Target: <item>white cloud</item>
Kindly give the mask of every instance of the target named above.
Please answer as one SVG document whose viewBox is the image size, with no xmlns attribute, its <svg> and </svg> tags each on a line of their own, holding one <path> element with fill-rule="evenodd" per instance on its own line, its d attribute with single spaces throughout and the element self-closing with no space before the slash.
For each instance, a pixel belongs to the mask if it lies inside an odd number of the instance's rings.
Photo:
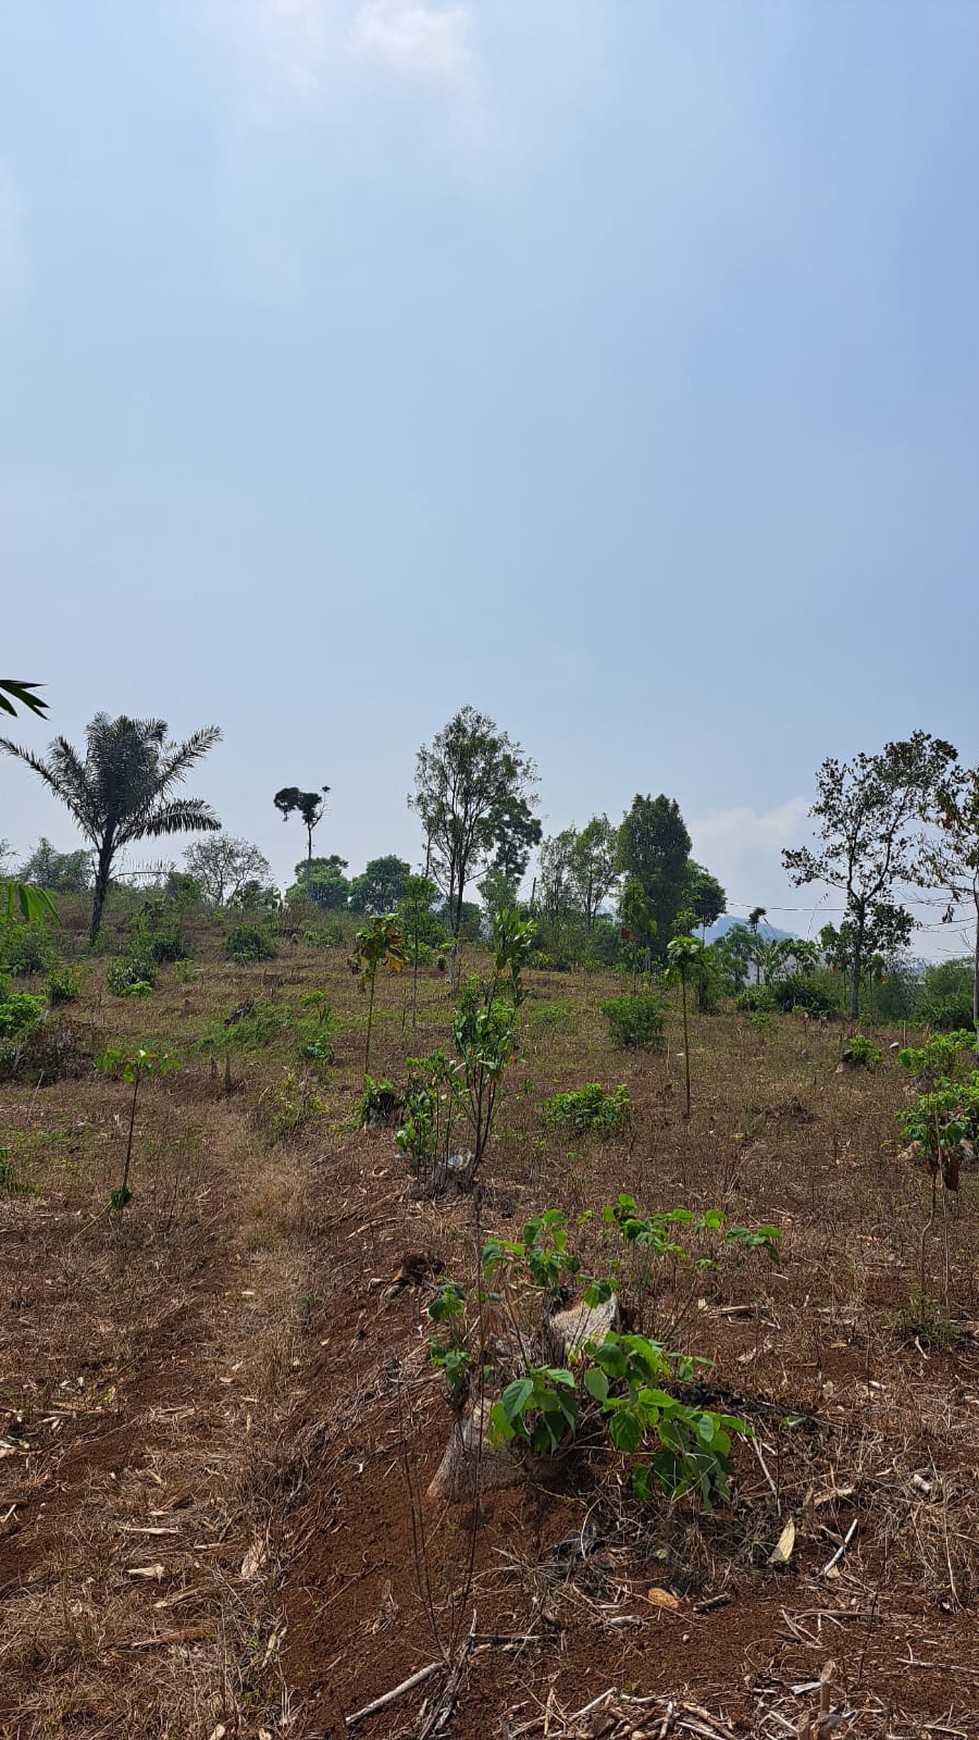
<svg viewBox="0 0 979 1740">
<path fill-rule="evenodd" d="M 472 14 L 469 4 L 436 5 L 424 0 L 198 0 L 199 10 L 188 9 L 187 0 L 180 0 L 188 27 L 205 28 L 216 56 L 216 69 L 223 76 L 232 70 L 238 100 L 245 99 L 247 113 L 254 119 L 270 119 L 276 108 L 361 112 L 363 92 L 357 93 L 357 79 L 370 80 L 382 73 L 387 81 L 443 100 L 472 85 L 477 63 L 472 41 Z"/>
<path fill-rule="evenodd" d="M 349 41 L 355 52 L 378 63 L 398 75 L 424 82 L 454 83 L 469 73 L 473 64 L 471 41 L 471 16 L 468 7 L 456 5 L 445 8 L 435 8 L 415 0 L 363 0 L 350 24 Z"/>
<path fill-rule="evenodd" d="M 694 857 L 716 875 L 726 890 L 732 916 L 743 917 L 753 904 L 767 906 L 772 924 L 802 934 L 814 933 L 835 914 L 812 915 L 808 908 L 839 905 L 838 897 L 819 886 L 798 890 L 792 887 L 780 863 L 783 848 L 796 845 L 808 839 L 807 800 L 798 796 L 763 814 L 747 806 L 727 809 L 689 823 Z"/>
</svg>

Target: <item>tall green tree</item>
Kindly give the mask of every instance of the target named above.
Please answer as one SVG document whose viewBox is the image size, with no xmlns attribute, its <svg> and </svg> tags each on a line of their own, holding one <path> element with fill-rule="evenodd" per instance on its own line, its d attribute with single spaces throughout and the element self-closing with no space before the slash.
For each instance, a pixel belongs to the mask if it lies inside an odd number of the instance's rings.
<svg viewBox="0 0 979 1740">
<path fill-rule="evenodd" d="M 540 844 L 542 833 L 541 823 L 532 811 L 531 804 L 525 795 L 511 791 L 497 807 L 490 820 L 490 825 L 495 848 L 491 868 L 500 872 L 514 887 L 518 887 L 526 871 L 532 849 Z"/>
<path fill-rule="evenodd" d="M 18 876 L 23 883 L 56 893 L 86 893 L 91 886 L 92 874 L 92 853 L 84 849 L 68 853 L 59 853 L 45 836 L 41 836 L 33 852 L 19 869 Z"/>
<path fill-rule="evenodd" d="M 876 953 L 888 954 L 906 944 L 913 930 L 914 918 L 900 897 L 905 889 L 928 880 L 922 819 L 958 758 L 952 745 L 919 729 L 908 739 L 888 743 L 877 755 L 859 754 L 850 763 L 827 757 L 817 773 L 817 799 L 808 812 L 816 822 L 817 847 L 783 850 L 783 864 L 797 887 L 820 881 L 843 892 L 845 905 L 842 929 L 849 927 L 850 1018 L 858 1017 L 861 980 L 867 958 Z"/>
<path fill-rule="evenodd" d="M 324 911 L 339 911 L 347 908 L 351 884 L 343 873 L 347 867 L 347 861 L 335 854 L 328 857 L 302 861 L 295 866 L 297 882 L 286 890 L 286 901 L 307 900 Z"/>
<path fill-rule="evenodd" d="M 973 1020 L 977 1028 L 977 1047 L 979 1043 L 979 767 L 967 769 L 951 765 L 935 792 L 933 802 L 925 811 L 926 818 L 933 815 L 939 823 L 938 837 L 929 840 L 924 853 L 924 869 L 929 878 L 949 895 L 949 904 L 944 914 L 944 922 L 953 922 L 958 905 L 968 902 L 972 909 L 973 937 Z"/>
<path fill-rule="evenodd" d="M 115 718 L 101 712 L 88 724 L 84 756 L 60 736 L 51 744 L 47 758 L 39 757 L 7 739 L 0 739 L 0 748 L 27 764 L 68 809 L 96 852 L 96 865 L 90 938 L 93 943 L 98 936 L 113 864 L 120 849 L 145 838 L 157 838 L 180 832 L 217 831 L 222 824 L 204 800 L 171 796 L 174 789 L 221 738 L 216 726 L 202 728 L 181 744 L 168 741 L 166 721 Z"/>
<path fill-rule="evenodd" d="M 350 880 L 349 907 L 354 913 L 381 914 L 392 912 L 401 900 L 406 881 L 411 875 L 411 865 L 392 854 L 369 861 L 362 874 Z"/>
<path fill-rule="evenodd" d="M 454 980 L 457 948 L 466 886 L 491 862 L 497 844 L 501 815 L 521 801 L 529 806 L 534 802 L 530 788 L 536 781 L 536 768 L 520 747 L 488 717 L 468 706 L 462 708 L 417 756 L 415 788 L 408 801 L 423 823 L 429 846 L 429 872 L 446 896 L 449 928 L 452 939 L 452 976 Z"/>
<path fill-rule="evenodd" d="M 570 855 L 570 880 L 574 895 L 589 932 L 593 930 L 599 909 L 616 887 L 618 880 L 618 831 L 604 814 L 594 816 L 574 837 Z"/>
<path fill-rule="evenodd" d="M 711 873 L 692 859 L 688 859 L 683 903 L 695 921 L 704 931 L 725 913 L 727 900 L 725 890 Z"/>
<path fill-rule="evenodd" d="M 677 802 L 662 794 L 654 799 L 637 795 L 618 830 L 618 867 L 626 876 L 639 882 L 643 890 L 655 930 L 654 952 L 663 960 L 679 913 L 685 908 L 687 870 L 691 841 Z"/>
<path fill-rule="evenodd" d="M 303 791 L 296 787 L 283 788 L 274 795 L 273 802 L 286 821 L 293 812 L 298 812 L 307 831 L 307 879 L 311 878 L 313 857 L 312 850 L 312 834 L 325 812 L 326 798 L 330 790 L 327 785 L 316 791 Z"/>
</svg>

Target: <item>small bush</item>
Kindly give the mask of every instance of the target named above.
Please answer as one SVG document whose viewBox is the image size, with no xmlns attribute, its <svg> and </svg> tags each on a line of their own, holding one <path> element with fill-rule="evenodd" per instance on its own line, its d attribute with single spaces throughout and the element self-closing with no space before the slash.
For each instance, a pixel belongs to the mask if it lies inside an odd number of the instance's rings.
<svg viewBox="0 0 979 1740">
<path fill-rule="evenodd" d="M 0 983 L 0 1041 L 18 1040 L 25 1037 L 37 1027 L 45 1017 L 45 1006 L 42 999 L 23 992 L 17 993 L 5 990 Z"/>
<path fill-rule="evenodd" d="M 607 1094 L 599 1084 L 588 1084 L 581 1089 L 556 1094 L 545 1101 L 543 1112 L 545 1124 L 549 1127 L 576 1136 L 593 1132 L 603 1136 L 618 1135 L 628 1124 L 631 1117 L 631 1102 L 626 1087 L 621 1085 Z"/>
<path fill-rule="evenodd" d="M 121 997 L 145 996 L 151 993 L 157 982 L 157 965 L 151 956 L 134 955 L 128 958 L 120 958 L 110 963 L 106 975 L 107 987 L 112 994 Z"/>
<path fill-rule="evenodd" d="M 59 950 L 55 939 L 44 922 L 6 924 L 3 928 L 0 944 L 0 961 L 7 972 L 22 977 L 49 971 L 58 960 Z"/>
<path fill-rule="evenodd" d="M 790 1013 L 800 1011 L 819 1017 L 831 1017 L 839 1012 L 838 1001 L 826 986 L 811 977 L 800 974 L 792 974 L 770 987 L 764 987 L 771 992 L 774 1008 L 782 1012 Z"/>
<path fill-rule="evenodd" d="M 228 958 L 239 964 L 275 959 L 277 950 L 270 931 L 266 926 L 253 923 L 241 923 L 230 929 L 225 942 L 225 948 Z"/>
<path fill-rule="evenodd" d="M 81 975 L 77 970 L 69 967 L 63 967 L 49 975 L 46 987 L 47 1000 L 52 1007 L 59 1007 L 76 1001 L 80 993 L 81 983 Z"/>
<path fill-rule="evenodd" d="M 192 951 L 176 925 L 158 931 L 148 936 L 145 940 L 147 952 L 158 965 L 182 962 L 189 959 Z"/>
<path fill-rule="evenodd" d="M 663 1023 L 669 1005 L 663 997 L 656 993 L 647 991 L 634 994 L 624 994 L 601 1003 L 599 1008 L 608 1021 L 613 1045 L 633 1049 L 646 1049 L 659 1048 L 663 1042 Z"/>
<path fill-rule="evenodd" d="M 15 1072 L 27 1043 L 44 1021 L 45 1007 L 43 1000 L 25 993 L 14 993 L 9 990 L 9 981 L 0 981 L 0 1079 L 7 1078 Z"/>
<path fill-rule="evenodd" d="M 750 1013 L 771 1014 L 777 1009 L 773 988 L 767 985 L 747 986 L 736 998 L 736 1009 Z"/>
<path fill-rule="evenodd" d="M 851 1038 L 843 1053 L 843 1062 L 851 1067 L 869 1069 L 877 1067 L 882 1062 L 882 1053 L 872 1042 L 863 1035 L 857 1034 Z"/>
</svg>

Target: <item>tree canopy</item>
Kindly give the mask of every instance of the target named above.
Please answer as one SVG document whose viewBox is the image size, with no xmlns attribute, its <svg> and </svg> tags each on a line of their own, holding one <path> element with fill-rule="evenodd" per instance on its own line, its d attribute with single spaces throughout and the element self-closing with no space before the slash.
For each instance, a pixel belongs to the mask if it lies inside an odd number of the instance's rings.
<svg viewBox="0 0 979 1740">
<path fill-rule="evenodd" d="M 858 1017 L 861 973 L 868 955 L 886 953 L 907 943 L 913 928 L 913 917 L 898 897 L 902 888 L 922 882 L 924 842 L 921 823 L 935 795 L 958 758 L 952 745 L 919 729 L 907 740 L 888 742 L 878 754 L 859 753 L 850 763 L 827 757 L 817 773 L 818 797 L 808 813 L 816 822 L 817 847 L 784 850 L 783 864 L 797 887 L 819 881 L 842 891 L 845 903 L 842 931 L 847 936 L 851 1018 Z"/>
<path fill-rule="evenodd" d="M 417 756 L 415 789 L 408 801 L 421 820 L 427 836 L 429 872 L 446 896 L 449 927 L 454 941 L 458 939 L 466 886 L 480 870 L 487 868 L 495 850 L 503 817 L 512 834 L 521 803 L 528 807 L 534 802 L 529 789 L 536 781 L 536 768 L 520 747 L 488 717 L 468 706 L 462 708 Z"/>
</svg>

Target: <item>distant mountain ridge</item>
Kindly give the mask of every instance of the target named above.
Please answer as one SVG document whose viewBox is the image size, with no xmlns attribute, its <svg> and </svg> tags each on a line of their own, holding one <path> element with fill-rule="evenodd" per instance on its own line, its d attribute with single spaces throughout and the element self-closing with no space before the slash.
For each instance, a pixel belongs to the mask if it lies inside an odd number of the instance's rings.
<svg viewBox="0 0 979 1740">
<path fill-rule="evenodd" d="M 746 919 L 724 914 L 707 928 L 706 937 L 708 942 L 716 941 L 737 925 L 746 925 Z M 762 920 L 758 926 L 758 933 L 765 941 L 788 940 L 798 940 L 796 933 L 778 928 Z"/>
</svg>

